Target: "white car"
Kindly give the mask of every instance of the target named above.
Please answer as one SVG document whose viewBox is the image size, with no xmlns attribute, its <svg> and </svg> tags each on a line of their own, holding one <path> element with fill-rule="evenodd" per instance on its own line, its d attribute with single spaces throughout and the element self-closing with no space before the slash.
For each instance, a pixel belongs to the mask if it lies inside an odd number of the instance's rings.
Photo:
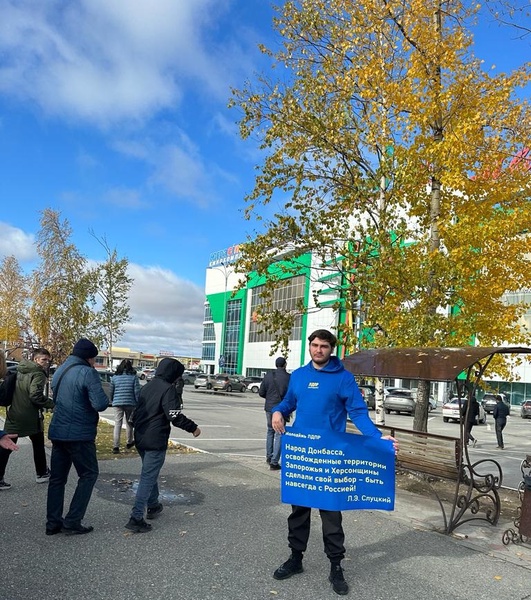
<svg viewBox="0 0 531 600">
<path fill-rule="evenodd" d="M 461 417 L 460 408 L 462 409 L 463 405 L 466 401 L 466 398 L 461 398 L 461 404 L 459 404 L 459 397 L 453 397 L 450 401 L 445 403 L 442 408 L 443 421 L 445 422 L 454 421 L 459 422 Z M 484 409 L 480 403 L 479 408 L 478 424 L 486 424 L 486 414 Z"/>
</svg>

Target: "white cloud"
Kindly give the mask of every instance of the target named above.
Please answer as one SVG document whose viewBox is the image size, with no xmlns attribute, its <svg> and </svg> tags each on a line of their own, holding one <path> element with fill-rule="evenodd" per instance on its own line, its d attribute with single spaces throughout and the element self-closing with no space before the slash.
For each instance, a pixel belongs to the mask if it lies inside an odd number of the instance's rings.
<svg viewBox="0 0 531 600">
<path fill-rule="evenodd" d="M 157 266 L 144 267 L 137 264 L 130 264 L 128 273 L 134 280 L 129 300 L 131 319 L 126 325 L 126 335 L 116 345 L 127 346 L 134 350 L 149 352 L 157 352 L 161 350 L 173 351 L 180 354 L 200 356 L 204 309 L 204 290 L 191 282 L 181 279 L 171 271 Z"/>
<path fill-rule="evenodd" d="M 0 0 L 0 51 L 3 57 L 0 72 L 0 91 L 32 102 L 51 114 L 81 119 L 103 125 L 126 119 L 144 119 L 164 107 L 175 108 L 183 95 L 183 86 L 192 81 L 206 93 L 222 97 L 227 95 L 227 73 L 232 61 L 223 60 L 222 51 L 212 51 L 212 39 L 206 39 L 209 28 L 218 26 L 217 19 L 229 4 L 220 0 L 134 0 L 83 0 L 67 4 L 58 0 L 37 3 L 33 0 Z"/>
<path fill-rule="evenodd" d="M 29 234 L 18 228 L 12 226 L 6 223 L 0 222 L 0 259 L 12 255 L 20 262 L 18 263 L 35 260 L 37 256 L 36 250 L 34 245 L 35 239 L 33 234 Z"/>
</svg>

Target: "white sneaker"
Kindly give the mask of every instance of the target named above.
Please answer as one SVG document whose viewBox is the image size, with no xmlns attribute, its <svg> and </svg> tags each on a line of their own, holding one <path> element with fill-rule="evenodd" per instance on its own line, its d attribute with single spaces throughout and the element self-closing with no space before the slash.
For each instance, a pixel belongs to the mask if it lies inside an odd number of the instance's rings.
<svg viewBox="0 0 531 600">
<path fill-rule="evenodd" d="M 39 484 L 48 482 L 50 477 L 50 471 L 48 468 L 46 472 L 44 475 L 38 476 L 36 478 L 36 482 Z"/>
</svg>

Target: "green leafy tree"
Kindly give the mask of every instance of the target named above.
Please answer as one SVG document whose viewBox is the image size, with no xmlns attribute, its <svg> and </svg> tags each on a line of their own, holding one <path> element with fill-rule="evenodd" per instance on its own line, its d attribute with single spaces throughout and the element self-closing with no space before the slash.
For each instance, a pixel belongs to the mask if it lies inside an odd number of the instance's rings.
<svg viewBox="0 0 531 600">
<path fill-rule="evenodd" d="M 99 239 L 92 233 L 95 238 L 105 250 L 106 260 L 97 267 L 98 280 L 97 295 L 101 301 L 101 306 L 97 316 L 97 322 L 102 332 L 109 354 L 109 363 L 112 367 L 112 353 L 113 343 L 119 339 L 125 332 L 124 326 L 130 319 L 129 313 L 128 294 L 133 282 L 132 278 L 127 275 L 128 262 L 127 258 L 118 258 L 117 250 L 110 248 L 105 237 Z"/>
<path fill-rule="evenodd" d="M 530 146 L 528 127 L 531 117 L 528 102 L 517 95 L 530 81 L 529 63 L 509 74 L 487 74 L 471 49 L 479 9 L 457 1 L 308 0 L 283 4 L 274 23 L 284 42 L 277 54 L 263 48 L 283 73 L 276 81 L 262 76 L 234 93 L 232 103 L 242 111 L 240 126 L 242 137 L 257 136 L 265 154 L 245 214 L 261 227 L 244 247 L 240 270 L 270 276 L 270 286 L 282 285 L 282 278 L 272 274 L 272 263 L 289 247 L 292 265 L 305 253 L 313 252 L 314 264 L 308 275 L 316 281 L 326 272 L 335 273 L 343 297 L 337 307 L 353 315 L 383 335 L 371 335 L 347 326 L 339 329 L 342 342 L 349 350 L 360 345 L 437 346 L 464 346 L 474 337 L 483 345 L 530 343 L 529 333 L 516 325 L 528 306 L 504 303 L 504 294 L 519 290 L 529 271 L 528 232 L 531 225 L 531 204 L 528 200 L 529 164 L 524 149 Z M 427 386 L 420 386 L 414 428 L 427 429 Z M 268 328 L 268 296 L 261 312 L 261 326 Z M 283 206 L 271 218 L 270 203 Z"/>
<path fill-rule="evenodd" d="M 41 211 L 40 229 L 37 235 L 36 244 L 40 262 L 31 275 L 30 287 L 32 302 L 30 310 L 31 327 L 35 336 L 35 343 L 44 346 L 50 350 L 56 362 L 60 363 L 69 355 L 76 340 L 82 337 L 89 337 L 98 345 L 102 339 L 95 329 L 96 316 L 94 311 L 97 274 L 94 270 L 88 268 L 86 259 L 71 241 L 72 230 L 67 220 L 61 221 L 59 212 L 49 209 Z"/>
<path fill-rule="evenodd" d="M 22 271 L 18 262 L 14 256 L 7 256 L 2 261 L 0 265 L 0 339 L 4 344 L 4 349 L 8 350 L 20 346 L 22 342 L 22 335 L 27 318 L 28 302 L 28 282 Z"/>
</svg>

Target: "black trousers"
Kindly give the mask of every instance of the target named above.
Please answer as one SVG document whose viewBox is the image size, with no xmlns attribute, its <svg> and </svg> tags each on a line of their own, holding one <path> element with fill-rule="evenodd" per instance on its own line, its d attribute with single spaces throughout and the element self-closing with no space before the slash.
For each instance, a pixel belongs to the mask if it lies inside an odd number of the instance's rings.
<svg viewBox="0 0 531 600">
<path fill-rule="evenodd" d="M 345 538 L 342 526 L 342 513 L 338 511 L 319 510 L 322 523 L 322 533 L 325 553 L 331 562 L 340 562 L 345 556 L 344 538 Z M 288 518 L 288 544 L 291 549 L 300 552 L 305 552 L 307 547 L 310 531 L 311 508 L 292 505 L 292 512 Z"/>
<path fill-rule="evenodd" d="M 503 419 L 496 419 L 495 424 L 495 430 L 497 438 L 498 447 L 504 448 L 504 443 L 503 436 L 502 432 L 506 425 L 506 420 L 505 418 Z"/>
<path fill-rule="evenodd" d="M 45 475 L 47 471 L 47 462 L 45 449 L 44 434 L 42 431 L 28 436 L 32 443 L 34 464 L 35 466 L 36 475 L 39 476 Z M 0 481 L 4 478 L 5 473 L 9 458 L 12 451 L 0 448 Z M 19 437 L 18 435 L 12 440 L 16 443 Z"/>
</svg>

